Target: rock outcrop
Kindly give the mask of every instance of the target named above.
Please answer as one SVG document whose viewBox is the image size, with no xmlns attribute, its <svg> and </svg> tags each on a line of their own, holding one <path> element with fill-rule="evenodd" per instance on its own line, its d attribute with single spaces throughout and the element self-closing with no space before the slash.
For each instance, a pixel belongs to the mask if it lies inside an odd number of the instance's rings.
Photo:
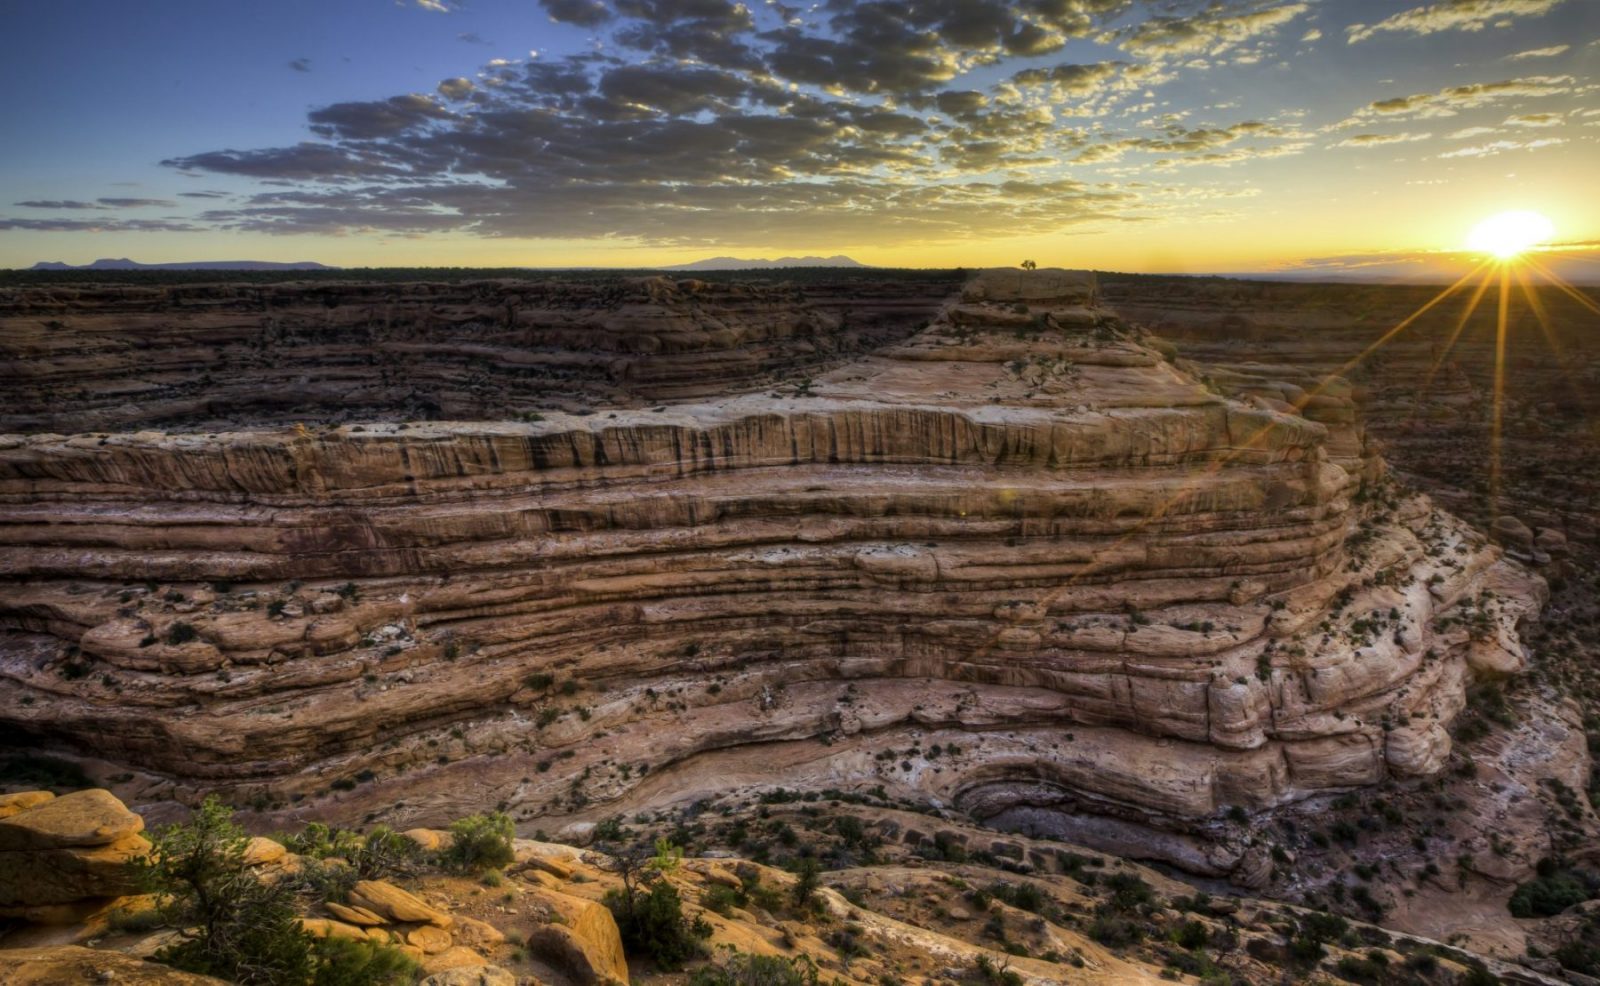
<svg viewBox="0 0 1600 986">
<path fill-rule="evenodd" d="M 9 383 L 0 431 L 80 432 L 159 426 L 214 430 L 264 422 L 294 424 L 385 417 L 469 419 L 511 417 L 731 393 L 806 374 L 909 334 L 928 322 L 951 284 L 853 281 L 783 287 L 655 278 L 442 283 L 202 284 L 166 287 L 64 286 L 0 289 L 0 377 Z"/>
<path fill-rule="evenodd" d="M 75 946 L 54 946 L 12 949 L 0 948 L 0 981 L 10 986 L 63 986 L 67 984 L 115 983 L 119 986 L 228 986 L 224 980 L 180 971 L 118 952 Z"/>
<path fill-rule="evenodd" d="M 385 422 L 314 428 L 0 437 L 0 680 L 12 695 L 0 719 L 47 744 L 93 753 L 174 783 L 174 795 L 222 786 L 263 806 L 425 825 L 501 802 L 531 827 L 575 826 L 736 786 L 877 787 L 1024 829 L 1098 835 L 1216 874 L 1245 866 L 1244 851 L 1210 846 L 1202 826 L 1230 806 L 1258 812 L 1311 794 L 1438 772 L 1469 681 L 1522 667 L 1518 623 L 1537 610 L 1543 587 L 1470 529 L 1386 482 L 1346 403 L 1310 406 L 1226 397 L 1101 308 L 1093 277 L 1044 270 L 981 275 L 929 328 L 778 393 L 512 421 Z"/>
<path fill-rule="evenodd" d="M 147 853 L 150 843 L 141 835 L 143 820 L 105 790 L 88 790 L 51 798 L 47 792 L 29 792 L 13 796 L 0 796 L 0 811 L 8 801 L 25 805 L 20 811 L 0 817 L 0 916 L 44 920 L 55 906 L 134 893 L 138 889 L 126 863 Z"/>
</svg>

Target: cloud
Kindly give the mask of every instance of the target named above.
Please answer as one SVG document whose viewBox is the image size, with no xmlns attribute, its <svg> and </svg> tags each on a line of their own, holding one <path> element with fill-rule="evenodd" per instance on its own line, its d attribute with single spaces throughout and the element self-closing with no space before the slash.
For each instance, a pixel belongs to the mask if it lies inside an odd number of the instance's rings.
<svg viewBox="0 0 1600 986">
<path fill-rule="evenodd" d="M 462 42 L 468 44 L 489 46 L 493 43 L 485 39 L 475 32 L 465 32 L 457 35 L 457 39 Z"/>
<path fill-rule="evenodd" d="M 448 13 L 460 8 L 459 0 L 412 0 L 416 6 L 429 11 L 441 13 Z"/>
<path fill-rule="evenodd" d="M 99 220 L 82 220 L 59 218 L 34 220 L 0 217 L 0 230 L 15 230 L 35 232 L 195 232 L 205 228 L 188 222 L 168 220 L 121 219 Z"/>
<path fill-rule="evenodd" d="M 1440 159 L 1494 156 L 1508 151 L 1525 150 L 1535 150 L 1567 143 L 1563 138 L 1544 138 L 1532 141 L 1500 140 L 1486 144 L 1466 147 L 1440 154 Z"/>
<path fill-rule="evenodd" d="M 1578 91 L 1573 76 L 1536 76 L 1485 83 L 1475 83 L 1450 87 L 1431 93 L 1420 93 L 1374 101 L 1337 126 L 1351 126 L 1376 118 L 1432 118 L 1453 116 L 1465 109 L 1475 108 L 1514 98 L 1538 98 L 1569 94 Z"/>
<path fill-rule="evenodd" d="M 1297 2 L 1237 13 L 1230 8 L 1214 6 L 1199 14 L 1185 17 L 1155 17 L 1127 30 L 1120 41 L 1124 49 L 1139 56 L 1177 58 L 1196 56 L 1216 57 L 1258 37 L 1271 34 L 1309 9 L 1308 3 Z"/>
<path fill-rule="evenodd" d="M 1353 24 L 1347 28 L 1348 43 L 1355 44 L 1369 39 L 1380 33 L 1387 32 L 1424 36 L 1447 31 L 1477 32 L 1500 21 L 1520 16 L 1541 16 L 1561 4 L 1564 0 L 1444 0 L 1437 3 L 1413 8 L 1393 15 L 1373 25 Z"/>
<path fill-rule="evenodd" d="M 284 234 L 462 235 L 728 247 L 920 243 L 990 236 L 1045 235 L 1088 223 L 1144 219 L 1189 200 L 1129 179 L 1183 168 L 1239 166 L 1302 154 L 1319 142 L 1291 113 L 1254 121 L 1200 116 L 1235 111 L 1239 103 L 1220 98 L 1191 113 L 1176 111 L 1156 89 L 1205 64 L 1258 60 L 1312 4 L 1277 0 L 1213 0 L 1194 14 L 1172 12 L 1123 27 L 1126 15 L 1146 12 L 1135 0 L 821 0 L 810 8 L 713 0 L 540 0 L 546 16 L 596 34 L 595 43 L 574 54 L 490 61 L 478 70 L 439 81 L 433 91 L 316 106 L 306 117 L 310 140 L 289 146 L 203 150 L 163 162 L 190 175 L 217 174 L 256 181 L 255 192 L 231 196 L 191 220 L 208 228 Z M 1400 109 L 1366 107 L 1366 118 L 1386 121 L 1573 84 L 1540 77 L 1421 95 Z M 1370 125 L 1338 146 L 1358 147 L 1424 138 Z M 1122 57 L 1071 61 L 1060 53 L 1068 42 L 1118 46 Z"/>
<path fill-rule="evenodd" d="M 74 200 L 31 200 L 13 203 L 15 206 L 30 208 L 60 210 L 95 210 L 107 208 L 103 205 L 89 202 Z"/>
<path fill-rule="evenodd" d="M 287 63 L 290 68 L 296 72 L 307 73 L 311 72 L 311 59 L 306 57 L 300 57 L 294 59 Z"/>
<path fill-rule="evenodd" d="M 612 19 L 612 13 L 605 5 L 597 0 L 539 0 L 540 6 L 544 8 L 552 21 L 586 27 L 597 27 Z"/>
<path fill-rule="evenodd" d="M 1516 61 L 1554 57 L 1558 56 L 1570 50 L 1571 46 L 1566 44 L 1562 44 L 1549 47 L 1528 50 L 1507 56 L 1506 60 Z"/>
<path fill-rule="evenodd" d="M 177 203 L 175 201 L 163 199 L 143 198 L 102 197 L 96 200 L 99 204 L 113 208 L 176 207 Z"/>
<path fill-rule="evenodd" d="M 1376 133 L 1365 133 L 1353 135 L 1331 146 L 1337 148 L 1362 148 L 1420 141 L 1432 138 L 1432 133 L 1419 133 L 1403 132 L 1382 134 Z"/>
<path fill-rule="evenodd" d="M 1564 114 L 1555 112 L 1520 114 L 1508 117 L 1504 122 L 1508 126 L 1527 128 L 1545 128 L 1557 126 L 1564 122 Z"/>
</svg>

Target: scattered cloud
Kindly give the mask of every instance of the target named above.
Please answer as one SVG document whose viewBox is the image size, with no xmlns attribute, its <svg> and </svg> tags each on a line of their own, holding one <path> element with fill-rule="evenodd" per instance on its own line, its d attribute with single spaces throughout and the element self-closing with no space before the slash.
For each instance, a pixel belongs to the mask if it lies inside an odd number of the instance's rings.
<svg viewBox="0 0 1600 986">
<path fill-rule="evenodd" d="M 0 217 L 0 230 L 18 230 L 38 232 L 196 232 L 205 228 L 192 223 L 173 220 L 119 219 L 97 220 L 84 220 L 57 218 L 35 220 Z"/>
<path fill-rule="evenodd" d="M 1447 31 L 1477 32 L 1502 21 L 1517 17 L 1540 16 L 1560 5 L 1565 0 L 1442 0 L 1436 3 L 1412 8 L 1393 15 L 1373 25 L 1353 24 L 1347 28 L 1348 43 L 1355 44 L 1386 32 L 1424 36 Z"/>
<path fill-rule="evenodd" d="M 1514 61 L 1556 57 L 1570 50 L 1571 46 L 1566 43 L 1548 47 L 1528 50 L 1507 56 L 1507 60 Z"/>
<path fill-rule="evenodd" d="M 13 205 L 20 207 L 59 210 L 94 210 L 107 208 L 106 206 L 90 202 L 74 200 L 31 200 L 17 202 Z"/>
<path fill-rule="evenodd" d="M 113 208 L 176 207 L 177 203 L 171 200 L 147 198 L 103 197 L 96 200 L 100 205 Z"/>
<path fill-rule="evenodd" d="M 1433 134 L 1425 132 L 1421 133 L 1401 132 L 1403 133 L 1364 133 L 1353 135 L 1332 145 L 1336 148 L 1364 148 L 1420 141 L 1431 138 Z"/>
<path fill-rule="evenodd" d="M 1535 150 L 1567 143 L 1564 138 L 1544 138 L 1532 141 L 1500 140 L 1486 144 L 1470 146 L 1440 154 L 1439 158 L 1468 158 L 1493 156 L 1510 151 L 1525 150 Z"/>
<path fill-rule="evenodd" d="M 1261 36 L 1271 34 L 1309 9 L 1309 3 L 1297 2 L 1240 12 L 1231 7 L 1217 4 L 1200 14 L 1184 17 L 1155 17 L 1129 29 L 1122 35 L 1121 45 L 1127 51 L 1145 57 L 1167 57 L 1220 56 Z"/>
<path fill-rule="evenodd" d="M 1536 76 L 1485 83 L 1474 83 L 1450 87 L 1431 93 L 1420 93 L 1375 101 L 1359 110 L 1338 126 L 1353 126 L 1373 119 L 1432 118 L 1453 116 L 1466 109 L 1475 108 L 1515 98 L 1537 98 L 1573 94 L 1579 90 L 1571 75 L 1556 76 Z"/>
</svg>

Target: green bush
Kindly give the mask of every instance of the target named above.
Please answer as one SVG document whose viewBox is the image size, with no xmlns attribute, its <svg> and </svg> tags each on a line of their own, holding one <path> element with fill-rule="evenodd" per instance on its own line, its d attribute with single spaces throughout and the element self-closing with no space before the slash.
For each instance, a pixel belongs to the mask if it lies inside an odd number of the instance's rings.
<svg viewBox="0 0 1600 986">
<path fill-rule="evenodd" d="M 1513 917 L 1524 918 L 1553 916 L 1576 904 L 1582 903 L 1595 896 L 1595 888 L 1585 875 L 1569 870 L 1556 870 L 1517 887 L 1507 904 Z"/>
<path fill-rule="evenodd" d="M 232 821 L 230 809 L 214 797 L 206 799 L 188 823 L 169 826 L 154 834 L 152 853 L 131 862 L 145 891 L 156 895 L 165 920 L 180 931 L 182 939 L 156 952 L 156 959 L 186 971 L 216 976 L 247 986 L 300 986 L 311 981 L 315 969 L 311 951 L 312 939 L 301 929 L 294 901 L 294 886 L 287 880 L 268 885 L 257 879 L 244 862 L 248 838 Z"/>
<path fill-rule="evenodd" d="M 797 873 L 797 880 L 793 888 L 793 898 L 796 906 L 803 909 L 811 906 L 820 883 L 820 866 L 816 859 L 807 857 L 800 861 Z"/>
<path fill-rule="evenodd" d="M 398 950 L 370 942 L 331 937 L 316 940 L 311 950 L 315 969 L 312 986 L 408 986 L 416 981 L 420 968 L 413 960 Z"/>
<path fill-rule="evenodd" d="M 502 869 L 514 862 L 515 855 L 512 843 L 515 836 L 514 826 L 510 817 L 500 811 L 484 815 L 473 815 L 454 822 L 449 829 L 453 841 L 449 848 L 440 853 L 441 864 L 459 873 L 477 873 L 492 869 Z"/>
<path fill-rule="evenodd" d="M 703 951 L 701 940 L 709 936 L 712 929 L 702 918 L 690 923 L 683 913 L 681 899 L 675 888 L 664 879 L 657 879 L 648 890 L 632 892 L 613 890 L 606 894 L 604 901 L 616 919 L 627 954 L 650 958 L 662 971 L 676 971 L 687 961 L 700 955 Z"/>
<path fill-rule="evenodd" d="M 777 956 L 761 956 L 736 952 L 713 964 L 697 970 L 688 979 L 688 986 L 818 986 L 818 975 L 815 965 L 805 958 L 788 959 Z"/>
<path fill-rule="evenodd" d="M 743 894 L 729 887 L 721 885 L 712 885 L 704 890 L 701 895 L 701 903 L 704 908 L 724 917 L 729 917 L 735 908 L 743 907 L 747 902 Z"/>
</svg>

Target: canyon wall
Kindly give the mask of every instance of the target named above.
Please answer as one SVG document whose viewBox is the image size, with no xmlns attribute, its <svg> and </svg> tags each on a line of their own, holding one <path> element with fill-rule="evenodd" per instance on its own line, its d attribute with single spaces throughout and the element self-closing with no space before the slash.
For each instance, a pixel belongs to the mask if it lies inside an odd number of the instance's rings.
<svg viewBox="0 0 1600 986">
<path fill-rule="evenodd" d="M 393 283 L 359 282 L 142 286 L 38 286 L 0 290 L 0 375 L 9 385 L 0 431 L 84 432 L 160 426 L 197 430 L 386 417 L 470 419 L 524 417 L 553 409 L 573 411 L 752 390 L 779 378 L 797 376 L 898 339 L 924 326 L 952 286 L 935 281 L 825 282 L 794 286 L 717 284 L 704 281 L 614 277 L 596 279 Z"/>
<path fill-rule="evenodd" d="M 875 787 L 1009 826 L 1131 844 L 1199 871 L 1259 879 L 1264 849 L 1206 839 L 1206 826 L 1231 807 L 1258 813 L 1315 793 L 1438 772 L 1469 681 L 1522 669 L 1518 624 L 1537 611 L 1544 586 L 1461 523 L 1393 485 L 1366 440 L 1351 388 L 1329 387 L 1313 408 L 1256 394 L 1231 397 L 1102 307 L 1093 276 L 1062 271 L 982 272 L 923 329 L 796 380 L 649 406 L 628 400 L 584 414 L 546 410 L 535 420 L 378 421 L 190 432 L 15 433 L 0 440 L 0 721 L 34 743 L 122 764 L 146 798 L 226 788 L 267 815 L 432 823 L 498 803 L 529 827 L 576 830 L 600 818 L 748 787 Z M 8 358 L 32 364 L 38 335 L 5 322 Z M 585 331 L 561 338 L 579 360 L 615 350 Z M 95 401 L 58 412 L 63 421 L 104 413 Z"/>
</svg>

